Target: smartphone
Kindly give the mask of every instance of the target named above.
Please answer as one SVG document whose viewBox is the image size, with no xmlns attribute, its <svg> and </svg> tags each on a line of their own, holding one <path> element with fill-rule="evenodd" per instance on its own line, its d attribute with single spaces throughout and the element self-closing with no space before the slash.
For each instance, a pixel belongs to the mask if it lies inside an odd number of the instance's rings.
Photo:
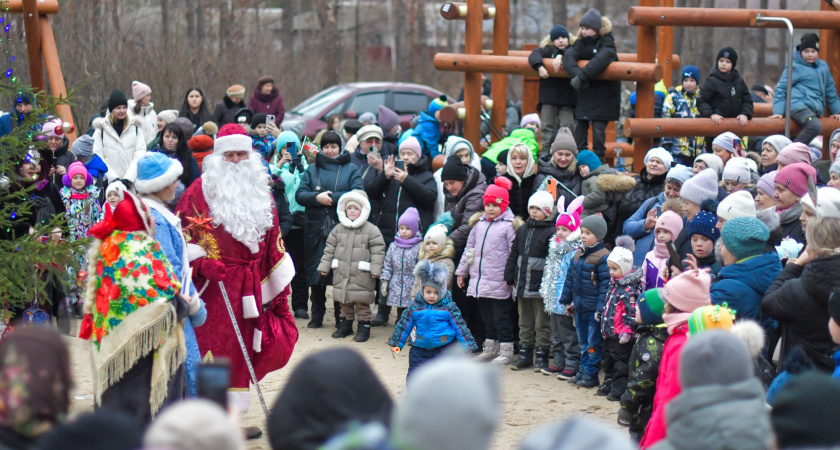
<svg viewBox="0 0 840 450">
<path fill-rule="evenodd" d="M 218 358 L 214 363 L 203 363 L 199 364 L 197 372 L 197 389 L 198 397 L 207 399 L 217 404 L 227 411 L 227 396 L 230 385 L 230 364 L 228 360 L 223 358 Z"/>
<path fill-rule="evenodd" d="M 369 154 L 374 155 L 379 155 L 379 148 L 375 146 L 371 146 L 369 150 Z"/>
<path fill-rule="evenodd" d="M 655 209 L 656 209 L 656 212 L 657 216 L 661 216 L 661 204 L 659 205 L 657 205 Z"/>
<path fill-rule="evenodd" d="M 405 171 L 405 164 L 403 160 L 396 160 L 395 163 L 395 168 L 396 168 L 402 171 Z"/>
<path fill-rule="evenodd" d="M 295 143 L 291 141 L 287 143 L 286 147 L 286 151 L 290 153 L 290 155 L 295 156 L 297 152 L 296 145 Z"/>
<path fill-rule="evenodd" d="M 266 124 L 267 126 L 270 124 L 274 123 L 276 115 L 267 115 L 266 118 Z"/>
<path fill-rule="evenodd" d="M 546 187 L 546 191 L 550 193 L 552 196 L 555 202 L 557 201 L 557 180 L 553 179 L 554 178 L 550 178 L 547 180 Z"/>
<path fill-rule="evenodd" d="M 682 269 L 683 267 L 682 263 L 676 248 L 672 240 L 666 241 L 666 246 L 668 250 L 670 256 L 669 263 L 669 267 L 673 266 Z"/>
</svg>

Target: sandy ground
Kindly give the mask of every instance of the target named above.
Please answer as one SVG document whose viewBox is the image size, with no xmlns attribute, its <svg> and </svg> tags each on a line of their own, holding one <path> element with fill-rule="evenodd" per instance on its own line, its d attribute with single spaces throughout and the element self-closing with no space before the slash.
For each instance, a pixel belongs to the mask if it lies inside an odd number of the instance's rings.
<svg viewBox="0 0 840 450">
<path fill-rule="evenodd" d="M 528 370 L 524 371 L 513 371 L 506 367 L 499 367 L 502 384 L 502 418 L 492 444 L 493 449 L 507 449 L 516 448 L 523 437 L 541 424 L 561 419 L 566 416 L 585 416 L 618 429 L 615 421 L 619 403 L 607 401 L 605 397 L 596 396 L 594 389 L 582 389 L 563 381 Z M 286 367 L 265 377 L 260 383 L 267 405 L 271 408 L 277 395 L 283 388 L 289 375 L 299 361 L 309 354 L 328 348 L 344 346 L 357 350 L 365 357 L 398 404 L 405 390 L 405 380 L 408 364 L 408 352 L 404 351 L 396 356 L 395 362 L 386 343 L 393 331 L 395 312 L 389 326 L 372 328 L 371 339 L 365 343 L 354 343 L 351 336 L 341 340 L 331 338 L 334 327 L 332 310 L 328 310 L 323 329 L 306 329 L 307 320 L 296 320 L 301 335 L 290 361 Z M 67 337 L 70 348 L 75 387 L 72 393 L 71 414 L 93 410 L 93 393 L 88 343 L 77 338 Z M 251 388 L 251 409 L 240 421 L 245 425 L 255 425 L 266 431 L 265 420 L 255 389 Z M 262 438 L 248 442 L 248 449 L 270 449 L 265 433 Z M 328 302 L 328 309 L 332 308 L 332 302 Z"/>
</svg>

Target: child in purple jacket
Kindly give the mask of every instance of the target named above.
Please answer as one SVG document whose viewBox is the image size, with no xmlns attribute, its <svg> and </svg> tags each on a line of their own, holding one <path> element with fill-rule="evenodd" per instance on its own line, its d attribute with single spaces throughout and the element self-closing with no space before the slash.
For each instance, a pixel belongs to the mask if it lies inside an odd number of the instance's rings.
<svg viewBox="0 0 840 450">
<path fill-rule="evenodd" d="M 403 311 L 411 304 L 412 298 L 411 293 L 415 280 L 413 270 L 418 261 L 418 255 L 423 239 L 419 232 L 419 225 L 420 219 L 418 210 L 411 206 L 398 218 L 398 233 L 395 239 L 386 252 L 381 279 L 380 290 L 383 298 L 387 298 L 387 305 L 392 307 L 396 306 L 398 310 L 397 317 L 401 316 Z"/>
</svg>

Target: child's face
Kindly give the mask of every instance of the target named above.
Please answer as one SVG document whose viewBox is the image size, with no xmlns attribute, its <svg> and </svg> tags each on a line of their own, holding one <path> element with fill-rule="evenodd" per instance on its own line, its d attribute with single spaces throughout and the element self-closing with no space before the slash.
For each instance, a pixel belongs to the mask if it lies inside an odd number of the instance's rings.
<svg viewBox="0 0 840 450">
<path fill-rule="evenodd" d="M 426 255 L 430 255 L 435 253 L 440 249 L 439 245 L 435 242 L 430 240 L 430 241 L 425 242 L 424 247 L 425 245 L 425 251 Z"/>
<path fill-rule="evenodd" d="M 434 288 L 430 286 L 423 286 L 423 297 L 425 301 L 429 304 L 434 304 L 438 301 L 439 295 L 438 291 Z"/>
<path fill-rule="evenodd" d="M 579 172 L 582 178 L 583 177 L 584 178 L 588 176 L 590 172 L 590 170 L 588 166 L 586 165 L 580 165 L 579 168 Z"/>
<path fill-rule="evenodd" d="M 596 35 L 597 34 L 597 30 L 588 27 L 582 26 L 580 28 L 581 36 L 584 37 L 591 37 Z"/>
<path fill-rule="evenodd" d="M 485 203 L 484 209 L 486 214 L 489 219 L 494 219 L 500 215 L 502 211 L 500 206 L 494 203 Z"/>
<path fill-rule="evenodd" d="M 502 176 L 506 174 L 507 172 L 507 165 L 503 162 L 499 161 L 496 165 L 496 172 L 497 176 Z"/>
<path fill-rule="evenodd" d="M 412 229 L 407 226 L 403 225 L 400 225 L 398 231 L 399 236 L 404 239 L 409 239 L 413 237 L 414 233 Z"/>
<path fill-rule="evenodd" d="M 554 46 L 560 49 L 565 49 L 568 45 L 569 41 L 568 38 L 564 37 L 561 36 L 553 41 Z"/>
<path fill-rule="evenodd" d="M 718 59 L 717 63 L 718 69 L 720 72 L 725 74 L 730 72 L 732 68 L 732 62 L 727 58 L 722 57 Z"/>
<path fill-rule="evenodd" d="M 734 192 L 740 191 L 746 189 L 747 183 L 738 182 L 733 180 L 724 180 L 724 185 L 727 193 L 731 194 Z"/>
<path fill-rule="evenodd" d="M 561 225 L 561 226 L 556 227 L 556 237 L 560 240 L 565 241 L 572 232 L 571 230 L 566 227 Z"/>
<path fill-rule="evenodd" d="M 607 262 L 609 268 L 609 272 L 611 277 L 617 279 L 623 278 L 623 274 L 621 268 L 615 263 L 611 261 Z"/>
<path fill-rule="evenodd" d="M 258 124 L 254 129 L 254 130 L 259 137 L 265 137 L 267 133 L 267 128 L 265 124 Z"/>
<path fill-rule="evenodd" d="M 84 189 L 85 187 L 86 178 L 84 175 L 80 174 L 75 174 L 71 180 L 71 186 L 75 189 L 80 191 Z"/>
<path fill-rule="evenodd" d="M 694 163 L 693 170 L 693 175 L 695 175 L 704 170 L 708 168 L 705 162 L 699 160 Z"/>
<path fill-rule="evenodd" d="M 106 198 L 107 202 L 111 205 L 112 209 L 116 207 L 120 200 L 119 195 L 115 192 L 111 191 L 113 192 L 109 192 Z"/>
<path fill-rule="evenodd" d="M 591 247 L 597 244 L 600 240 L 589 230 L 587 228 L 581 227 L 581 241 L 582 245 L 587 247 Z"/>
<path fill-rule="evenodd" d="M 699 234 L 695 234 L 691 236 L 691 241 L 692 251 L 695 256 L 700 259 L 710 256 L 714 251 L 714 241 L 705 236 Z"/>
<path fill-rule="evenodd" d="M 808 223 L 813 220 L 816 219 L 816 215 L 814 211 L 808 206 L 802 205 L 802 212 L 799 219 L 803 230 L 807 228 Z"/>
<path fill-rule="evenodd" d="M 697 86 L 697 81 L 691 77 L 687 77 L 683 80 L 682 84 L 684 91 L 688 93 L 692 93 L 696 90 Z"/>
<path fill-rule="evenodd" d="M 524 175 L 528 164 L 528 158 L 520 153 L 514 153 L 510 155 L 511 165 L 515 173 L 520 177 Z"/>
<path fill-rule="evenodd" d="M 673 236 L 671 232 L 663 228 L 658 228 L 656 231 L 655 237 L 657 242 L 662 243 L 663 243 L 669 240 L 673 240 Z"/>
<path fill-rule="evenodd" d="M 469 149 L 465 148 L 462 148 L 456 152 L 456 156 L 460 159 L 463 164 L 469 164 L 471 159 L 470 157 L 471 155 Z"/>
<path fill-rule="evenodd" d="M 540 208 L 535 206 L 531 206 L 530 208 L 529 206 L 529 214 L 532 219 L 536 221 L 541 221 L 543 220 L 547 217 L 544 211 Z"/>
<path fill-rule="evenodd" d="M 818 50 L 811 48 L 809 48 L 802 51 L 801 55 L 803 59 L 806 63 L 811 64 L 815 63 L 818 58 L 819 54 Z"/>
<path fill-rule="evenodd" d="M 357 219 L 360 217 L 361 211 L 359 207 L 354 204 L 351 204 L 347 206 L 345 211 L 348 218 L 352 221 Z"/>
</svg>

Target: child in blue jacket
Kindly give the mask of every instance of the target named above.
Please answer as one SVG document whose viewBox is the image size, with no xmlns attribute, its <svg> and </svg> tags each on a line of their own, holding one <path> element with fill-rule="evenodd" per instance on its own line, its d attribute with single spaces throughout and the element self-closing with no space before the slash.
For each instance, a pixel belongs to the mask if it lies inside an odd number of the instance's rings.
<svg viewBox="0 0 840 450">
<path fill-rule="evenodd" d="M 427 111 L 422 111 L 419 115 L 416 126 L 414 127 L 412 136 L 418 139 L 421 145 L 422 150 L 422 154 L 431 160 L 435 158 L 440 152 L 439 146 L 442 135 L 440 128 L 441 125 L 438 119 L 437 112 L 448 104 L 444 95 L 431 102 Z"/>
<path fill-rule="evenodd" d="M 819 59 L 819 37 L 813 33 L 809 33 L 802 36 L 800 44 L 796 48 L 793 58 L 791 98 L 791 119 L 803 127 L 795 141 L 804 143 L 808 145 L 815 137 L 821 134 L 822 129 L 819 119 L 823 114 L 827 102 L 833 118 L 840 120 L 840 103 L 834 82 L 827 63 Z M 770 118 L 782 118 L 785 111 L 788 78 L 786 68 L 776 86 L 773 101 L 773 114 Z"/>
<path fill-rule="evenodd" d="M 582 246 L 575 255 L 568 271 L 561 300 L 568 314 L 574 313 L 581 353 L 579 372 L 568 381 L 586 388 L 599 386 L 600 363 L 602 356 L 602 336 L 599 323 L 605 307 L 607 290 L 610 282 L 610 273 L 607 260 L 610 253 L 604 246 L 603 239 L 607 233 L 607 224 L 601 216 L 593 215 L 582 220 L 580 225 Z"/>
<path fill-rule="evenodd" d="M 412 347 L 409 354 L 409 363 L 408 376 L 421 365 L 438 356 L 457 341 L 468 350 L 477 350 L 477 346 L 471 333 L 463 320 L 459 309 L 452 299 L 451 293 L 446 289 L 449 272 L 445 265 L 430 262 L 422 259 L 414 269 L 414 274 L 421 282 L 421 290 L 407 309 L 403 313 L 389 341 L 392 351 L 397 352 L 410 340 Z"/>
</svg>

